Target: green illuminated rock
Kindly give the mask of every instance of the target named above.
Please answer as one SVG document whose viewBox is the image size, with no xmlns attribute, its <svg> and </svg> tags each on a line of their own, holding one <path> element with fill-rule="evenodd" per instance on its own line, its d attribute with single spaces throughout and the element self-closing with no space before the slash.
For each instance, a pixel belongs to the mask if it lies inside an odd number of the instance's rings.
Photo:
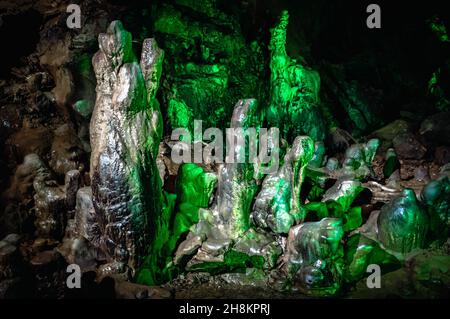
<svg viewBox="0 0 450 319">
<path fill-rule="evenodd" d="M 255 41 L 248 43 L 243 35 L 239 20 L 236 16 L 225 13 L 219 10 L 219 2 L 212 0 L 192 1 L 180 0 L 175 3 L 155 3 L 152 9 L 153 28 L 159 44 L 163 47 L 166 53 L 166 60 L 164 65 L 165 75 L 165 85 L 168 89 L 162 91 L 163 99 L 167 102 L 169 124 L 172 128 L 183 127 L 188 124 L 186 115 L 192 114 L 196 120 L 203 120 L 208 127 L 227 127 L 236 101 L 243 98 L 253 97 L 263 100 L 265 92 L 266 81 L 261 81 L 264 77 L 264 57 L 259 44 Z M 174 110 L 182 107 L 183 113 L 177 114 Z M 170 101 L 175 100 L 176 104 Z"/>
<path fill-rule="evenodd" d="M 332 201 L 339 204 L 340 212 L 345 212 L 350 209 L 351 205 L 356 198 L 361 192 L 365 188 L 363 188 L 361 183 L 357 181 L 349 179 L 341 179 L 336 182 L 331 188 L 327 190 L 323 197 L 322 202 L 330 202 Z M 339 216 L 333 216 L 336 217 L 341 217 Z"/>
<path fill-rule="evenodd" d="M 377 221 L 378 229 L 378 240 L 382 243 L 384 247 L 398 253 L 405 254 L 415 249 L 424 248 L 426 241 L 426 236 L 429 226 L 429 219 L 427 215 L 420 206 L 412 189 L 405 189 L 401 195 L 382 207 Z"/>
<path fill-rule="evenodd" d="M 219 170 L 219 176 L 217 198 L 217 205 L 215 210 L 219 212 L 219 216 L 218 223 L 223 225 L 222 233 L 230 238 L 236 238 L 244 233 L 248 230 L 250 223 L 249 223 L 251 204 L 257 190 L 256 183 L 254 179 L 254 169 L 252 163 L 247 162 L 245 163 L 225 163 Z M 231 128 L 242 128 L 244 133 L 251 128 L 255 128 L 257 133 L 260 124 L 258 117 L 257 101 L 253 99 L 241 100 L 236 104 L 232 117 L 230 125 Z M 239 146 L 235 145 L 234 155 L 241 151 Z M 231 141 L 227 141 L 228 148 L 231 144 Z"/>
<path fill-rule="evenodd" d="M 282 253 L 282 249 L 279 243 L 277 242 L 275 237 L 269 234 L 255 231 L 254 229 L 249 229 L 244 236 L 237 240 L 235 246 L 234 244 L 233 250 L 246 254 L 248 256 L 260 256 L 264 258 L 264 262 L 263 269 L 273 269 L 276 265 L 278 258 Z"/>
<path fill-rule="evenodd" d="M 345 280 L 348 282 L 354 282 L 369 274 L 367 271 L 368 266 L 372 264 L 380 266 L 382 271 L 391 271 L 399 267 L 400 263 L 397 258 L 390 254 L 380 247 L 379 243 L 363 235 L 358 234 L 350 237 L 346 245 L 347 250 L 346 255 L 346 263 Z"/>
<path fill-rule="evenodd" d="M 391 176 L 394 171 L 400 167 L 400 163 L 394 149 L 393 148 L 389 148 L 386 153 L 385 158 L 385 162 L 383 168 L 383 173 L 385 178 L 387 178 Z"/>
<path fill-rule="evenodd" d="M 324 163 L 325 153 L 326 151 L 324 143 L 321 141 L 317 141 L 314 146 L 314 153 L 313 157 L 309 163 L 308 164 L 309 167 L 313 167 L 315 168 L 322 167 Z"/>
<path fill-rule="evenodd" d="M 353 177 L 360 180 L 369 177 L 372 173 L 372 162 L 375 156 L 378 149 L 380 143 L 378 139 L 372 139 L 365 143 L 359 144 L 355 144 L 348 148 L 345 154 L 345 158 L 343 163 L 343 167 L 342 171 L 344 175 L 348 176 Z"/>
<path fill-rule="evenodd" d="M 304 170 L 306 166 L 312 158 L 314 153 L 314 144 L 312 139 L 306 136 L 300 136 L 295 139 L 291 149 L 287 153 L 285 157 L 283 166 L 274 174 L 267 175 L 264 180 L 261 189 L 256 198 L 252 213 L 252 219 L 256 226 L 266 229 L 270 229 L 273 233 L 287 233 L 296 220 L 298 221 L 302 220 L 300 205 L 301 205 L 300 194 L 301 188 L 304 178 Z"/>
<path fill-rule="evenodd" d="M 421 194 L 421 200 L 424 205 L 424 208 L 427 212 L 430 219 L 430 238 L 433 239 L 437 238 L 444 242 L 448 237 L 448 232 L 450 225 L 450 178 L 447 176 L 442 176 L 436 180 L 432 181 L 425 186 Z"/>
<path fill-rule="evenodd" d="M 343 219 L 343 230 L 347 232 L 355 229 L 362 225 L 361 207 L 351 207 L 354 201 L 364 188 L 360 182 L 344 178 L 339 180 L 330 188 L 324 194 L 321 202 L 310 202 L 304 205 L 303 209 L 305 215 L 313 211 L 319 219 L 328 217 L 339 218 Z"/>
<path fill-rule="evenodd" d="M 427 21 L 432 31 L 441 42 L 450 42 L 450 41 L 446 28 L 445 23 L 437 16 L 435 16 Z"/>
<path fill-rule="evenodd" d="M 288 281 L 292 288 L 300 291 L 305 294 L 319 296 L 335 294 L 340 288 L 343 270 L 343 248 L 341 242 L 344 233 L 342 227 L 342 222 L 340 219 L 326 218 L 318 222 L 308 222 L 292 227 L 289 233 L 284 258 L 284 271 L 286 272 Z"/>
<path fill-rule="evenodd" d="M 253 164 L 248 162 L 240 163 L 234 157 L 234 162 L 227 162 L 219 167 L 218 184 L 216 203 L 211 209 L 199 209 L 199 222 L 191 228 L 191 232 L 184 243 L 180 244 L 175 255 L 175 261 L 181 261 L 187 253 L 197 252 L 187 265 L 187 269 L 192 270 L 215 268 L 225 266 L 225 254 L 237 239 L 244 235 L 250 227 L 250 216 L 251 204 L 257 190 L 257 186 L 255 181 Z M 244 133 L 251 128 L 258 129 L 257 102 L 253 99 L 241 100 L 236 104 L 230 124 L 230 128 L 242 128 Z M 236 143 L 232 144 L 232 140 L 227 140 L 227 148 L 234 147 L 234 154 L 238 155 L 242 148 Z M 237 135 L 231 135 L 230 139 L 234 140 Z"/>
<path fill-rule="evenodd" d="M 171 124 L 172 128 L 184 128 L 189 129 L 192 134 L 194 117 L 193 116 L 192 111 L 186 104 L 183 100 L 170 99 L 168 106 L 168 117 Z"/>
<path fill-rule="evenodd" d="M 195 164 L 187 163 L 180 166 L 177 184 L 178 184 L 178 193 L 177 197 L 178 205 L 178 211 L 175 216 L 173 230 L 169 244 L 169 250 L 173 251 L 177 242 L 182 234 L 189 231 L 190 227 L 198 222 L 199 216 L 199 209 L 208 207 L 214 190 L 217 184 L 217 176 L 213 173 L 206 172 L 200 167 Z"/>
<path fill-rule="evenodd" d="M 320 78 L 318 73 L 310 69 L 299 64 L 288 56 L 285 49 L 286 43 L 286 34 L 289 17 L 288 11 L 283 11 L 280 17 L 280 21 L 271 31 L 271 38 L 269 46 L 270 54 L 270 68 L 271 72 L 270 83 L 270 98 L 269 105 L 266 110 L 268 123 L 283 130 L 284 136 L 291 137 L 287 140 L 291 142 L 292 137 L 300 135 L 307 135 L 316 140 L 323 140 L 325 136 L 325 126 L 319 108 L 319 102 Z"/>
</svg>

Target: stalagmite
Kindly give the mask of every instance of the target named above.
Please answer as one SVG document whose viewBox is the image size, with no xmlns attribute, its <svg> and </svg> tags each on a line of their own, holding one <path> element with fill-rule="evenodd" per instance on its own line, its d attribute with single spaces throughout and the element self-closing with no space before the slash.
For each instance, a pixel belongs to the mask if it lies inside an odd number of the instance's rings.
<svg viewBox="0 0 450 319">
<path fill-rule="evenodd" d="M 161 227 L 159 218 L 162 204 L 161 183 L 155 162 L 162 129 L 159 107 L 155 98 L 161 74 L 163 51 L 159 49 L 152 38 L 144 41 L 140 66 L 136 61 L 132 49 L 131 34 L 125 30 L 120 21 L 115 21 L 110 24 L 107 33 L 99 35 L 99 50 L 92 59 L 97 79 L 97 97 L 90 128 L 92 152 L 91 157 L 91 171 L 93 203 L 101 233 L 101 245 L 111 262 L 118 262 L 130 268 L 133 274 L 141 265 Z"/>
</svg>

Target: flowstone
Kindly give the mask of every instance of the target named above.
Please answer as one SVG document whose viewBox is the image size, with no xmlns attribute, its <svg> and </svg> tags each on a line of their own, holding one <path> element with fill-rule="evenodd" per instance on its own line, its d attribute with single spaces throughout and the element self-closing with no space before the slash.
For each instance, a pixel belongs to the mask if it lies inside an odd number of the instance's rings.
<svg viewBox="0 0 450 319">
<path fill-rule="evenodd" d="M 334 295 L 339 289 L 341 284 L 343 271 L 343 249 L 341 241 L 344 234 L 342 226 L 342 220 L 333 218 L 325 218 L 318 222 L 308 222 L 292 227 L 289 233 L 287 240 L 285 254 L 283 257 L 284 263 L 284 270 L 287 275 L 288 284 L 291 285 L 293 290 L 298 290 L 305 294 L 318 296 L 325 295 Z"/>
<path fill-rule="evenodd" d="M 161 191 L 161 182 L 155 162 L 162 131 L 161 115 L 155 96 L 158 88 L 162 65 L 163 53 L 157 46 L 153 39 L 146 39 L 143 45 L 140 66 L 136 61 L 132 48 L 132 35 L 124 29 L 120 21 L 113 21 L 108 28 L 107 33 L 98 36 L 100 50 L 93 56 L 93 65 L 97 80 L 97 96 L 90 127 L 92 151 L 91 156 L 91 172 L 93 203 L 101 233 L 101 246 L 107 255 L 110 262 L 119 263 L 131 269 L 131 275 L 135 274 L 148 253 L 159 257 L 160 241 L 164 241 L 164 231 L 167 217 L 164 211 L 165 198 Z M 156 261 L 147 266 L 152 272 L 156 272 Z M 153 274 L 149 274 L 149 282 L 154 282 Z"/>
<path fill-rule="evenodd" d="M 435 180 L 432 181 L 425 186 L 422 191 L 420 197 L 426 211 L 430 220 L 430 240 L 437 239 L 444 242 L 447 238 L 448 231 L 450 227 L 450 178 L 444 175 Z"/>
<path fill-rule="evenodd" d="M 200 268 L 201 264 L 208 263 L 205 267 L 213 267 L 215 263 L 226 263 L 227 258 L 234 259 L 231 253 L 225 254 L 233 244 L 250 229 L 250 218 L 251 204 L 257 190 L 257 186 L 254 177 L 255 173 L 253 163 L 238 163 L 235 157 L 233 162 L 227 162 L 219 167 L 218 184 L 216 196 L 216 204 L 210 209 L 199 209 L 199 221 L 192 229 L 185 242 L 181 243 L 175 255 L 175 262 L 182 260 L 187 253 L 194 253 L 198 250 L 197 254 L 188 262 L 187 269 Z M 241 100 L 236 104 L 230 124 L 230 128 L 242 128 L 242 133 L 247 133 L 248 129 L 253 128 L 258 129 L 257 102 L 253 99 Z M 237 134 L 227 136 L 227 148 L 233 148 L 234 157 L 243 151 L 237 142 Z"/>
<path fill-rule="evenodd" d="M 372 162 L 375 156 L 379 146 L 381 142 L 377 139 L 372 139 L 365 143 L 354 144 L 346 150 L 345 157 L 342 170 L 344 175 L 360 180 L 367 178 L 373 174 L 372 166 Z"/>
<path fill-rule="evenodd" d="M 270 99 L 268 108 L 266 109 L 267 119 L 270 125 L 280 128 L 285 136 L 295 137 L 299 135 L 307 135 L 316 140 L 323 140 L 325 137 L 325 126 L 319 108 L 319 104 L 320 78 L 318 72 L 305 67 L 289 57 L 286 52 L 286 35 L 289 16 L 288 11 L 282 11 L 279 23 L 271 31 L 271 38 L 269 46 L 270 54 L 270 68 L 271 72 L 270 85 Z"/>
<path fill-rule="evenodd" d="M 180 166 L 177 181 L 177 206 L 178 210 L 175 215 L 173 228 L 168 246 L 169 251 L 172 253 L 181 235 L 189 231 L 190 227 L 198 222 L 199 216 L 199 210 L 202 208 L 208 208 L 210 204 L 212 196 L 217 184 L 217 176 L 213 173 L 209 172 L 205 172 L 203 168 L 193 163 L 185 163 Z"/>
<path fill-rule="evenodd" d="M 429 225 L 429 218 L 420 206 L 412 189 L 405 189 L 401 195 L 382 207 L 377 221 L 378 229 L 378 238 L 385 248 L 401 254 L 405 254 L 415 249 L 424 248 L 426 241 L 426 236 Z"/>
<path fill-rule="evenodd" d="M 267 175 L 264 180 L 261 189 L 256 198 L 251 217 L 256 226 L 265 229 L 269 229 L 276 234 L 287 233 L 293 224 L 303 219 L 302 212 L 300 208 L 301 203 L 300 196 L 301 186 L 304 179 L 304 170 L 306 166 L 313 157 L 314 151 L 314 144 L 311 138 L 304 136 L 300 136 L 295 139 L 291 149 L 287 153 L 284 159 L 284 164 L 277 173 Z"/>
<path fill-rule="evenodd" d="M 217 205 L 215 209 L 219 214 L 219 218 L 218 222 L 223 225 L 224 229 L 221 233 L 230 238 L 236 238 L 243 234 L 249 227 L 250 206 L 257 189 L 256 183 L 254 179 L 254 171 L 252 163 L 235 163 L 236 158 L 233 163 L 225 163 L 219 170 L 219 176 L 217 196 Z M 251 128 L 259 128 L 259 120 L 257 116 L 257 102 L 252 98 L 247 100 L 241 100 L 236 104 L 230 124 L 230 128 L 242 128 L 244 132 Z M 242 151 L 236 140 L 236 136 L 231 136 L 227 141 L 227 147 L 234 146 L 234 154 L 238 155 Z"/>
<path fill-rule="evenodd" d="M 369 265 L 374 264 L 380 266 L 382 271 L 390 271 L 401 266 L 398 259 L 381 247 L 377 241 L 367 237 L 363 234 L 355 234 L 349 238 L 346 244 L 346 262 L 345 281 L 350 283 L 358 280 L 369 274 L 367 271 Z"/>
</svg>

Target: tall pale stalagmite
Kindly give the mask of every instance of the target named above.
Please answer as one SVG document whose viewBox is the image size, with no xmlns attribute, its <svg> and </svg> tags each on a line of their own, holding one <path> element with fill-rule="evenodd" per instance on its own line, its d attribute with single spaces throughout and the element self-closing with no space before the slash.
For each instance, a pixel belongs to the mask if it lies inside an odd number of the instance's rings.
<svg viewBox="0 0 450 319">
<path fill-rule="evenodd" d="M 156 155 L 162 131 L 161 114 L 155 96 L 158 88 L 162 67 L 163 51 L 159 49 L 153 39 L 144 40 L 141 61 L 138 65 L 132 50 L 132 35 L 124 29 L 120 21 L 115 21 L 110 24 L 107 33 L 99 35 L 99 50 L 92 59 L 97 81 L 97 96 L 90 127 L 91 155 L 91 171 L 93 202 L 101 234 L 100 244 L 110 260 L 124 269 L 129 268 L 133 275 L 151 248 L 152 241 L 158 234 L 160 224 L 158 220 L 161 210 L 161 183 L 155 163 Z"/>
</svg>

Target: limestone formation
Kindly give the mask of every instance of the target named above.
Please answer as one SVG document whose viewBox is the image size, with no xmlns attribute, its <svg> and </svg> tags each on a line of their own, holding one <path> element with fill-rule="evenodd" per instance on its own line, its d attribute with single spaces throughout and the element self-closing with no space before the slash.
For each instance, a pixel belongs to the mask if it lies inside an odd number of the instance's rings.
<svg viewBox="0 0 450 319">
<path fill-rule="evenodd" d="M 325 126 L 322 118 L 319 112 L 319 104 L 320 78 L 317 72 L 304 66 L 288 56 L 286 52 L 286 39 L 287 27 L 289 20 L 289 15 L 287 11 L 282 11 L 279 23 L 271 31 L 271 40 L 269 45 L 270 53 L 270 68 L 271 72 L 270 85 L 270 103 L 267 109 L 267 119 L 272 126 L 279 127 L 290 140 L 299 135 L 308 135 L 315 140 L 323 140 L 325 136 Z"/>
<path fill-rule="evenodd" d="M 382 207 L 378 219 L 378 239 L 386 248 L 398 253 L 404 254 L 416 249 L 424 248 L 427 233 L 429 225 L 429 218 L 420 206 L 412 189 L 405 189 L 401 195 Z"/>
<path fill-rule="evenodd" d="M 101 235 L 101 245 L 111 261 L 120 262 L 129 267 L 134 275 L 148 253 L 153 239 L 159 235 L 161 203 L 161 183 L 156 164 L 156 157 L 162 128 L 159 107 L 155 98 L 159 83 L 163 53 L 152 38 L 144 41 L 140 66 L 136 61 L 132 48 L 131 34 L 125 30 L 120 21 L 115 21 L 110 24 L 106 33 L 98 35 L 100 49 L 92 59 L 97 80 L 97 96 L 90 127 L 92 154 L 91 152 L 91 171 L 93 202 Z"/>
<path fill-rule="evenodd" d="M 191 251 L 195 248 L 186 249 L 188 247 L 199 247 L 198 241 L 204 241 L 195 257 L 191 260 L 190 264 L 215 261 L 223 261 L 223 254 L 233 242 L 245 233 L 250 228 L 250 218 L 251 204 L 257 190 L 257 186 L 254 177 L 254 171 L 252 163 L 236 163 L 236 158 L 233 162 L 225 163 L 219 167 L 217 196 L 217 202 L 210 210 L 204 209 L 199 211 L 199 221 L 192 229 L 193 234 L 187 238 L 185 243 L 181 244 L 176 254 L 176 260 L 181 260 L 181 256 L 187 251 Z M 242 128 L 244 133 L 249 128 L 257 128 L 257 102 L 253 99 L 241 100 L 236 104 L 230 124 L 230 128 Z M 233 145 L 235 154 L 241 152 L 240 147 L 236 141 L 237 135 L 230 135 L 226 145 Z M 198 243 L 193 246 L 193 242 Z"/>
<path fill-rule="evenodd" d="M 287 240 L 285 254 L 283 257 L 284 263 L 284 268 L 290 282 L 295 290 L 297 289 L 306 294 L 317 295 L 327 295 L 336 293 L 340 287 L 343 265 L 341 240 L 344 234 L 341 219 L 325 218 L 318 222 L 308 222 L 292 227 L 289 233 Z"/>
<path fill-rule="evenodd" d="M 270 230 L 275 233 L 287 233 L 292 225 L 297 221 L 301 221 L 303 218 L 300 207 L 301 203 L 300 196 L 301 186 L 304 179 L 304 169 L 313 156 L 314 146 L 312 139 L 306 136 L 300 136 L 295 139 L 292 147 L 287 153 L 284 159 L 284 163 L 280 170 L 274 174 L 270 174 L 265 177 L 261 189 L 256 198 L 252 213 L 252 221 L 259 227 Z"/>
</svg>

